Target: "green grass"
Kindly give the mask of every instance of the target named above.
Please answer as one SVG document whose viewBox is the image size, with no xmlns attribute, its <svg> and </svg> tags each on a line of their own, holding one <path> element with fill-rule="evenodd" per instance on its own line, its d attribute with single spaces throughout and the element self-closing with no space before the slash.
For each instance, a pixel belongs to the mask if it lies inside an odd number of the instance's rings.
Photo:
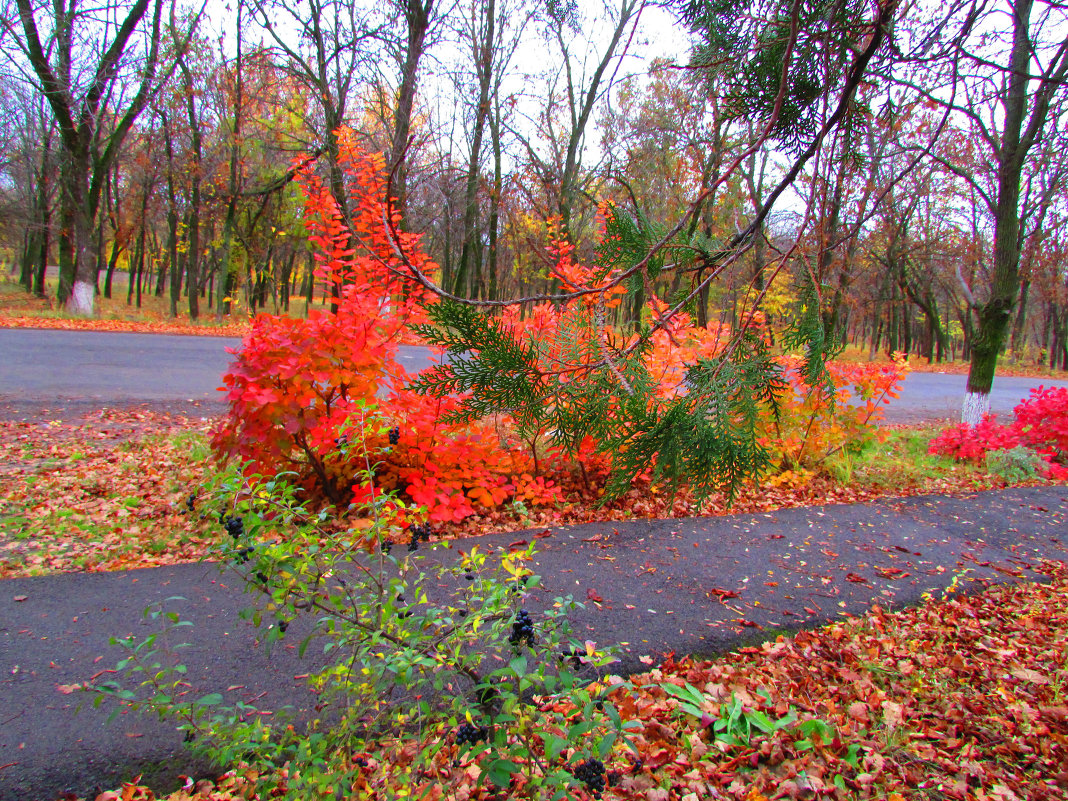
<svg viewBox="0 0 1068 801">
<path fill-rule="evenodd" d="M 985 472 L 973 466 L 959 463 L 949 458 L 927 453 L 931 439 L 940 431 L 940 427 L 928 426 L 911 429 L 889 430 L 884 442 L 874 441 L 867 443 L 855 452 L 840 452 L 826 461 L 825 467 L 831 476 L 842 483 L 881 489 L 889 491 L 952 475 L 981 477 Z"/>
<path fill-rule="evenodd" d="M 171 436 L 170 441 L 176 449 L 185 449 L 191 459 L 198 461 L 206 461 L 213 457 L 207 438 L 202 433 L 191 431 L 184 431 Z"/>
</svg>

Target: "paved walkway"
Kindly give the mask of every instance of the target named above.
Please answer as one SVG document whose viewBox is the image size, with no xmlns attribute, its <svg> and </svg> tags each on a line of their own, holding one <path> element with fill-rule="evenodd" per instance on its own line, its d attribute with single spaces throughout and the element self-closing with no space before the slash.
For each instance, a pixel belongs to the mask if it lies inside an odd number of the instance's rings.
<svg viewBox="0 0 1068 801">
<path fill-rule="evenodd" d="M 918 602 L 924 592 L 945 588 L 962 569 L 969 580 L 1001 582 L 1035 577 L 1031 570 L 1041 558 L 1068 559 L 1068 487 L 1056 486 L 979 493 L 957 497 L 924 497 L 726 517 L 596 524 L 554 530 L 540 538 L 536 570 L 545 579 L 542 599 L 570 593 L 588 606 L 574 617 L 575 635 L 602 643 L 624 642 L 622 672 L 638 671 L 667 651 L 711 656 L 764 637 L 764 632 L 818 625 L 845 613 L 860 613 L 874 603 L 891 608 Z M 159 790 L 173 790 L 179 773 L 203 774 L 207 767 L 191 762 L 172 726 L 131 714 L 106 725 L 107 711 L 93 708 L 84 695 L 63 693 L 59 688 L 84 681 L 115 664 L 122 654 L 107 643 L 110 636 L 147 636 L 156 624 L 141 617 L 144 607 L 172 596 L 184 596 L 170 607 L 194 623 L 191 647 L 182 652 L 191 685 L 202 692 L 221 691 L 229 701 L 246 700 L 268 710 L 288 703 L 306 709 L 312 700 L 299 677 L 313 665 L 297 657 L 295 645 L 275 649 L 270 656 L 254 644 L 256 632 L 235 613 L 249 602 L 235 578 L 208 564 L 104 574 L 78 574 L 0 581 L 0 801 L 52 801 L 65 790 L 87 795 L 96 787 L 109 788 L 140 773 Z M 505 547 L 536 532 L 480 537 L 483 546 Z"/>
</svg>

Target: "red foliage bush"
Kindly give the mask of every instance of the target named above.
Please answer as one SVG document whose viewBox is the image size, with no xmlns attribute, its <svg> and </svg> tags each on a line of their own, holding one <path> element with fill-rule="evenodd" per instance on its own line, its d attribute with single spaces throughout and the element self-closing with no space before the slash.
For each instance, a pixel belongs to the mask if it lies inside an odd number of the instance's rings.
<svg viewBox="0 0 1068 801">
<path fill-rule="evenodd" d="M 473 514 L 498 507 L 514 498 L 533 505 L 549 504 L 561 499 L 552 480 L 530 476 L 530 458 L 525 452 L 505 446 L 496 427 L 488 423 L 446 423 L 443 419 L 460 405 L 457 398 L 438 398 L 401 390 L 392 393 L 381 411 L 382 418 L 398 428 L 399 436 L 395 444 L 389 445 L 387 434 L 380 432 L 365 439 L 365 445 L 376 462 L 376 485 L 383 490 L 399 489 L 414 503 L 426 507 L 429 519 L 437 523 L 458 522 Z M 370 486 L 356 487 L 357 495 L 366 497 L 373 491 Z"/>
<path fill-rule="evenodd" d="M 408 377 L 396 360 L 396 345 L 410 323 L 419 321 L 423 288 L 401 278 L 404 272 L 383 225 L 384 195 L 380 159 L 364 154 L 342 133 L 342 159 L 347 169 L 350 214 L 343 217 L 332 195 L 310 170 L 300 172 L 309 238 L 316 250 L 317 274 L 330 292 L 336 312 L 315 311 L 306 319 L 259 315 L 224 377 L 230 410 L 212 439 L 216 454 L 243 459 L 250 474 L 270 475 L 291 471 L 312 498 L 324 498 L 339 508 L 371 500 L 381 490 L 397 490 L 414 504 L 425 506 L 431 522 L 454 522 L 513 498 L 535 505 L 557 501 L 559 493 L 551 480 L 532 476 L 528 456 L 503 445 L 494 425 L 446 424 L 442 418 L 458 406 L 457 400 L 422 396 L 394 389 L 383 402 L 378 396 L 387 379 L 396 388 Z M 429 275 L 436 269 L 421 251 L 417 235 L 398 234 L 407 259 Z M 375 487 L 357 482 L 357 477 L 374 466 Z M 399 441 L 390 443 L 388 431 L 396 425 Z"/>
<path fill-rule="evenodd" d="M 1031 390 L 1031 395 L 1014 408 L 1014 421 L 1009 425 L 998 424 L 993 415 L 986 415 L 980 423 L 974 426 L 964 424 L 948 427 L 932 440 L 928 449 L 929 453 L 951 457 L 959 461 L 982 463 L 989 452 L 1009 449 L 1024 445 L 1038 453 L 1048 465 L 1047 474 L 1055 479 L 1068 476 L 1065 466 L 1068 462 L 1068 389 L 1039 387 Z"/>
<path fill-rule="evenodd" d="M 1020 444 L 1020 439 L 1013 427 L 997 423 L 995 415 L 985 415 L 980 423 L 973 426 L 965 424 L 948 427 L 930 442 L 928 453 L 950 457 L 958 461 L 966 461 L 978 464 L 982 462 L 989 451 L 1014 448 Z"/>
<path fill-rule="evenodd" d="M 1021 401 L 1014 409 L 1015 422 L 1014 427 L 1022 440 L 1039 452 L 1047 454 L 1061 464 L 1068 464 L 1068 388 L 1060 387 L 1040 387 L 1031 390 L 1030 398 Z"/>
</svg>

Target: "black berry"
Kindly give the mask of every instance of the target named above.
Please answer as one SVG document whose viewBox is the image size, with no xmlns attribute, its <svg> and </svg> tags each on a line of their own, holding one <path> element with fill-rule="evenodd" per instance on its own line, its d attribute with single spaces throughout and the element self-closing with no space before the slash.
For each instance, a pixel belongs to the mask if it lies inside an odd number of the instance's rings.
<svg viewBox="0 0 1068 801">
<path fill-rule="evenodd" d="M 487 740 L 489 731 L 487 726 L 476 727 L 471 723 L 465 722 L 459 726 L 455 734 L 456 745 L 473 744 Z"/>
<path fill-rule="evenodd" d="M 411 526 L 409 530 L 410 538 L 412 542 L 417 542 L 421 540 L 425 542 L 429 542 L 430 537 L 433 533 L 432 526 L 428 523 L 425 523 Z"/>
<path fill-rule="evenodd" d="M 513 645 L 517 647 L 524 643 L 532 644 L 534 639 L 534 628 L 528 612 L 521 609 L 512 625 L 511 632 L 509 636 L 509 642 Z"/>
<path fill-rule="evenodd" d="M 585 784 L 592 793 L 597 797 L 605 788 L 605 771 L 603 763 L 596 759 L 591 758 L 579 763 L 573 774 L 577 780 Z"/>
<path fill-rule="evenodd" d="M 390 428 L 388 434 L 388 438 L 390 445 L 397 445 L 399 441 L 400 437 L 400 431 L 399 427 L 395 426 Z"/>
<path fill-rule="evenodd" d="M 223 524 L 228 534 L 237 539 L 244 535 L 244 528 L 243 519 L 239 516 L 230 516 L 223 519 Z"/>
</svg>

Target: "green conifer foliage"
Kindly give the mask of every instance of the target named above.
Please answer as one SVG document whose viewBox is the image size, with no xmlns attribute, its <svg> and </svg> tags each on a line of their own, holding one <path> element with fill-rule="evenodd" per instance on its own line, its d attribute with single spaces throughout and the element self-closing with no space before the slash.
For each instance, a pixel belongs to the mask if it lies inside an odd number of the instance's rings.
<svg viewBox="0 0 1068 801">
<path fill-rule="evenodd" d="M 593 437 L 598 452 L 607 456 L 611 471 L 605 498 L 616 498 L 629 488 L 633 479 L 649 469 L 655 481 L 675 487 L 685 482 L 699 498 L 723 489 L 731 499 L 742 485 L 767 469 L 771 459 L 759 437 L 762 416 L 777 415 L 776 398 L 788 389 L 780 363 L 771 356 L 765 330 L 747 323 L 714 357 L 688 362 L 682 391 L 666 392 L 651 372 L 651 344 L 656 327 L 665 323 L 652 317 L 635 336 L 624 337 L 605 323 L 601 301 L 578 297 L 561 303 L 556 330 L 546 337 L 530 339 L 489 312 L 446 300 L 428 307 L 431 324 L 420 328 L 423 338 L 447 351 L 448 361 L 416 380 L 415 390 L 436 395 L 457 394 L 465 400 L 455 416 L 472 420 L 502 413 L 511 417 L 527 441 L 539 437 L 575 456 L 586 437 Z M 673 260 L 704 258 L 703 249 L 681 240 L 681 234 L 657 248 L 662 234 L 643 225 L 644 221 L 609 209 L 605 239 L 598 251 L 600 262 L 591 270 L 597 284 L 632 273 L 632 280 L 645 280 L 656 270 L 662 253 L 671 252 Z M 817 287 L 802 286 L 800 311 L 785 338 L 790 345 L 806 348 L 805 375 L 817 382 L 830 381 L 824 362 L 835 343 L 823 332 Z"/>
</svg>

